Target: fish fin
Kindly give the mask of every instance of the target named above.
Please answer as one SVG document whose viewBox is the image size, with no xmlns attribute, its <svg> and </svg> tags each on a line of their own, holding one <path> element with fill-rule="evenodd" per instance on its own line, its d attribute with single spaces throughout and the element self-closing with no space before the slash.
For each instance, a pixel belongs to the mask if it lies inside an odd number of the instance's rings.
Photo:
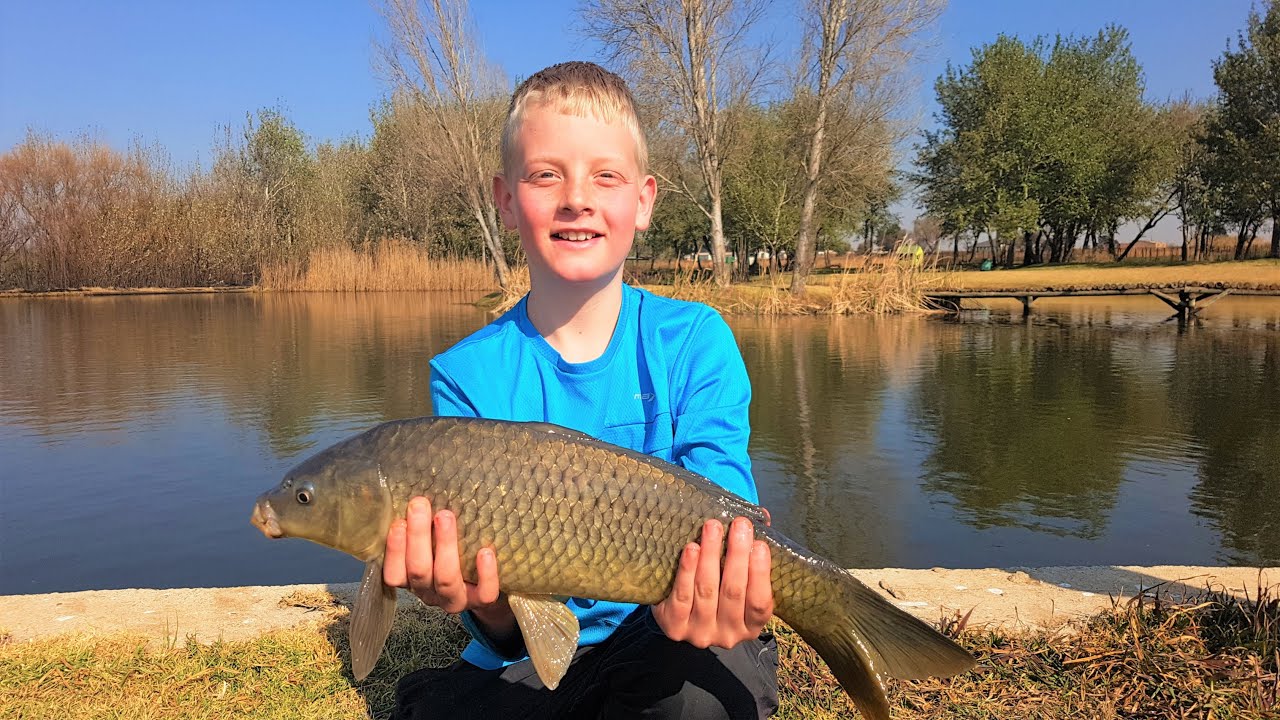
<svg viewBox="0 0 1280 720">
<path fill-rule="evenodd" d="M 380 655 L 394 620 L 397 597 L 395 588 L 385 585 L 382 580 L 383 566 L 379 559 L 367 563 L 357 598 L 351 614 L 349 636 L 353 677 L 358 681 L 362 681 L 369 675 Z"/>
<path fill-rule="evenodd" d="M 889 710 L 884 685 L 885 676 L 901 679 L 919 679 L 932 676 L 945 677 L 967 670 L 975 664 L 975 658 L 957 644 L 924 622 L 900 609 L 845 571 L 834 568 L 828 602 L 835 600 L 836 606 L 829 605 L 814 614 L 821 623 L 804 628 L 793 622 L 793 627 L 823 658 L 864 716 L 873 720 L 889 720 Z"/>
<path fill-rule="evenodd" d="M 576 651 L 579 637 L 579 626 L 578 619 L 567 605 L 551 596 L 509 594 L 508 599 L 521 631 L 530 657 L 540 679 L 548 689 L 554 690 L 567 670 Z"/>
</svg>

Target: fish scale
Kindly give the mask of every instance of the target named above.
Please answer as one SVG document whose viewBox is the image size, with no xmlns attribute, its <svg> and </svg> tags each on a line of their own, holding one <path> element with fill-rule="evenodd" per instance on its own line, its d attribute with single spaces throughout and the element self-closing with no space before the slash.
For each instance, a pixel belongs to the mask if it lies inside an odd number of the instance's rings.
<svg viewBox="0 0 1280 720">
<path fill-rule="evenodd" d="M 683 468 L 555 425 L 461 418 L 422 418 L 385 423 L 318 453 L 289 472 L 279 488 L 260 497 L 253 519 L 270 537 L 299 536 L 351 553 L 369 564 L 352 619 L 353 660 L 367 673 L 386 638 L 396 593 L 381 585 L 382 550 L 391 519 L 405 516 L 409 499 L 425 495 L 437 510 L 448 509 L 456 515 L 463 577 L 473 583 L 477 577 L 475 560 L 478 550 L 492 546 L 498 561 L 501 586 L 517 609 L 516 598 L 532 598 L 531 612 L 556 604 L 540 598 L 569 596 L 653 605 L 669 595 L 683 547 L 697 539 L 707 518 L 729 523 L 738 515 L 754 520 L 755 536 L 770 546 L 774 611 L 819 652 L 867 718 L 888 719 L 884 677 L 912 678 L 952 674 L 972 666 L 972 656 L 922 622 L 897 608 L 842 569 L 798 545 L 767 525 L 764 511 Z M 542 651 L 522 625 L 531 655 Z"/>
</svg>

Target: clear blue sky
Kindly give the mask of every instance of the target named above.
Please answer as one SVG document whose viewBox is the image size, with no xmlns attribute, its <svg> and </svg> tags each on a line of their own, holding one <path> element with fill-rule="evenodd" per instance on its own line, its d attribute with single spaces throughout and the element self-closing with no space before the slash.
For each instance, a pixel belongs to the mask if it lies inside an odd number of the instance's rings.
<svg viewBox="0 0 1280 720">
<path fill-rule="evenodd" d="M 387 87 L 375 69 L 373 44 L 382 31 L 379 13 L 366 0 L 181 2 L 81 2 L 44 0 L 40 2 L 0 2 L 0 152 L 15 145 L 30 127 L 65 139 L 86 131 L 121 149 L 135 139 L 164 147 L 179 165 L 207 160 L 220 126 L 241 126 L 247 113 L 265 107 L 280 107 L 312 141 L 370 135 L 369 111 Z M 1203 98 L 1213 95 L 1211 63 L 1244 26 L 1251 0 L 952 0 L 937 29 L 937 43 L 915 63 L 920 86 L 915 110 L 926 124 L 932 113 L 932 83 L 948 62 L 967 64 L 971 48 L 991 41 L 1001 32 L 1029 39 L 1040 34 L 1092 34 L 1109 22 L 1129 29 L 1134 53 L 1145 70 L 1149 97 L 1161 99 L 1186 93 Z M 575 0 L 522 1 L 472 0 L 485 52 L 514 79 L 565 59 L 596 59 L 598 47 L 577 35 Z M 776 23 L 779 43 L 792 42 L 784 10 Z M 915 212 L 904 207 L 901 214 L 908 225 Z"/>
</svg>

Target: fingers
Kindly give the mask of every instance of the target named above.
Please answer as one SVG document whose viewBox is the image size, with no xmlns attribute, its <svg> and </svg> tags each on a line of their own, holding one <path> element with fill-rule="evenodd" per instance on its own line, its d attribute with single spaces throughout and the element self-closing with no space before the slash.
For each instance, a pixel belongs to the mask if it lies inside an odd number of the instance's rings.
<svg viewBox="0 0 1280 720">
<path fill-rule="evenodd" d="M 754 528 L 749 520 L 740 517 L 731 522 L 726 540 L 723 525 L 713 519 L 705 523 L 699 543 L 685 546 L 670 595 L 652 609 L 655 619 L 666 634 L 673 640 L 682 640 L 701 648 L 716 646 L 730 648 L 747 639 L 757 637 L 773 613 L 770 551 L 766 543 L 754 539 Z"/>
<path fill-rule="evenodd" d="M 695 543 L 688 543 L 682 552 L 671 592 L 667 598 L 652 608 L 655 620 L 669 638 L 677 641 L 686 639 L 688 630 L 690 612 L 694 601 L 694 579 L 699 562 L 700 546 Z"/>
<path fill-rule="evenodd" d="M 396 519 L 389 528 L 383 564 L 383 582 L 387 585 L 393 587 L 407 587 L 407 576 L 405 563 L 406 551 L 406 524 L 404 520 Z"/>
<path fill-rule="evenodd" d="M 494 604 L 498 600 L 500 587 L 499 582 L 496 555 L 493 549 L 485 547 L 479 551 L 476 558 L 477 576 L 477 581 L 475 585 L 467 585 L 468 607 L 487 606 Z"/>
<path fill-rule="evenodd" d="M 454 613 L 461 612 L 467 608 L 467 589 L 462 576 L 458 547 L 456 520 L 452 512 L 442 511 L 435 516 L 433 539 L 435 543 L 434 589 L 439 601 L 437 605 L 447 612 Z"/>
<path fill-rule="evenodd" d="M 433 592 L 434 574 L 434 562 L 432 542 L 432 510 L 430 501 L 422 497 L 415 497 L 409 502 L 406 519 L 405 569 L 407 578 L 407 586 L 416 594 L 422 597 Z"/>
<path fill-rule="evenodd" d="M 722 638 L 746 634 L 746 625 L 744 621 L 745 600 L 748 583 L 749 562 L 754 535 L 751 523 L 744 518 L 738 517 L 730 525 L 728 541 L 720 582 L 719 596 L 716 615 L 718 624 L 719 634 Z"/>
<path fill-rule="evenodd" d="M 698 647 L 702 648 L 709 647 L 717 638 L 717 608 L 719 596 L 724 527 L 718 520 L 710 520 L 703 524 L 698 562 L 694 582 L 694 599 L 689 621 L 690 627 L 688 641 Z"/>
<path fill-rule="evenodd" d="M 748 566 L 748 578 L 746 587 L 744 617 L 745 628 L 749 637 L 758 636 L 773 613 L 774 605 L 771 584 L 771 554 L 768 546 L 764 541 L 756 540 L 751 545 Z"/>
</svg>

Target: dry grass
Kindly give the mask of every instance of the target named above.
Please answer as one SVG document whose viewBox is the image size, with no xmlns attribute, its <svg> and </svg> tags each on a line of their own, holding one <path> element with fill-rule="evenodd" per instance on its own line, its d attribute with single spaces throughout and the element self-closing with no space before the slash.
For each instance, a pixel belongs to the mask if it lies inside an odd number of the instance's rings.
<svg viewBox="0 0 1280 720">
<path fill-rule="evenodd" d="M 1265 590 L 1246 601 L 1208 590 L 1198 600 L 1176 605 L 1151 592 L 1097 617 L 1070 634 L 1014 636 L 963 628 L 963 622 L 951 621 L 945 629 L 981 660 L 977 670 L 952 679 L 892 683 L 891 700 L 897 720 L 932 718 L 1038 718 L 1072 720 L 1079 718 L 1216 718 L 1220 720 L 1262 720 L 1280 713 L 1280 600 Z M 404 673 L 425 666 L 440 667 L 456 658 L 467 638 L 455 619 L 416 603 L 402 603 L 385 653 L 369 678 L 359 684 L 350 679 L 345 609 L 324 593 L 289 598 L 289 602 L 322 610 L 320 625 L 271 633 L 253 641 L 148 649 L 145 639 L 68 637 L 25 643 L 0 643 L 0 718 L 285 718 L 316 719 L 386 717 L 392 707 L 394 684 Z M 854 716 L 853 707 L 814 652 L 784 625 L 776 624 L 780 653 L 780 719 L 832 720 Z"/>
<path fill-rule="evenodd" d="M 923 297 L 927 291 L 940 289 L 950 274 L 914 268 L 907 264 L 890 260 L 877 263 L 861 272 L 842 272 L 815 277 L 802 296 L 796 297 L 790 293 L 785 275 L 748 284 L 736 284 L 721 289 L 708 280 L 694 280 L 691 275 L 677 275 L 672 286 L 650 286 L 649 290 L 673 297 L 705 303 L 725 314 L 753 314 L 770 316 L 793 315 L 842 315 L 865 314 L 882 315 L 925 311 Z"/>
<path fill-rule="evenodd" d="M 476 291 L 490 290 L 495 285 L 492 268 L 475 260 L 432 257 L 424 249 L 402 242 L 388 240 L 376 244 L 371 251 L 360 252 L 346 247 L 330 247 L 313 251 L 305 262 L 282 262 L 264 266 L 260 283 L 264 289 L 290 291 L 431 291 L 435 290 Z"/>
<path fill-rule="evenodd" d="M 1156 265 L 1088 265 L 1044 266 L 985 272 L 974 271 L 950 272 L 936 290 L 1032 290 L 1137 287 L 1175 287 L 1190 286 L 1262 289 L 1280 289 L 1280 261 L 1268 259 L 1235 262 Z"/>
<path fill-rule="evenodd" d="M 1037 634 L 1021 637 L 962 630 L 963 621 L 950 622 L 949 632 L 980 659 L 977 669 L 952 679 L 892 683 L 889 698 L 896 720 L 951 718 L 1075 720 L 1082 718 L 1216 718 L 1220 720 L 1257 720 L 1280 717 L 1280 603 L 1273 591 L 1261 590 L 1252 601 L 1209 590 L 1192 602 L 1173 604 L 1151 590 L 1075 628 L 1072 634 Z M 832 686 L 833 678 L 811 650 L 782 627 L 780 637 L 780 694 L 784 701 L 780 717 L 825 720 L 851 717 L 855 711 L 845 695 Z"/>
</svg>

